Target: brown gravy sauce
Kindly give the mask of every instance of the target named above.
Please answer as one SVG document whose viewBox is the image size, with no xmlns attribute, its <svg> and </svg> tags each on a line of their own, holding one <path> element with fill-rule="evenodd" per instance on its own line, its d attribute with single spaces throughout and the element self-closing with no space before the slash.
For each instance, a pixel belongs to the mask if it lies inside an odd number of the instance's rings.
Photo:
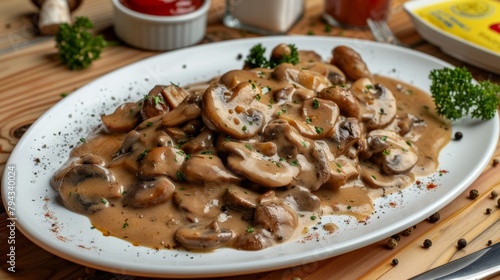
<svg viewBox="0 0 500 280">
<path fill-rule="evenodd" d="M 125 206 L 120 198 L 102 200 L 108 206 L 94 213 L 86 214 L 94 227 L 106 236 L 115 236 L 138 246 L 145 246 L 158 249 L 169 249 L 179 247 L 173 235 L 180 226 L 191 222 L 186 220 L 186 211 L 179 210 L 179 204 L 195 213 L 204 213 L 196 218 L 201 223 L 216 220 L 221 228 L 231 229 L 235 236 L 242 235 L 252 230 L 244 212 L 224 209 L 224 196 L 227 192 L 228 184 L 224 183 L 199 184 L 175 181 L 177 205 L 172 198 L 166 202 L 152 207 L 141 208 Z M 432 99 L 425 93 L 413 86 L 388 77 L 374 76 L 375 82 L 382 84 L 392 92 L 397 100 L 398 112 L 410 113 L 421 120 L 422 126 L 415 128 L 405 137 L 411 141 L 419 156 L 416 166 L 407 174 L 393 176 L 403 178 L 399 184 L 383 188 L 370 187 L 359 177 L 338 188 L 322 188 L 311 192 L 321 199 L 321 208 L 314 211 L 298 211 L 298 225 L 290 239 L 296 238 L 302 234 L 302 229 L 317 223 L 321 215 L 351 215 L 362 221 L 367 218 L 374 212 L 374 200 L 412 185 L 416 177 L 429 175 L 437 170 L 439 152 L 450 140 L 451 134 L 449 124 L 445 123 L 434 114 L 434 105 Z M 138 162 L 126 158 L 118 159 L 114 158 L 121 147 L 126 133 L 115 133 L 109 134 L 98 131 L 83 144 L 71 151 L 70 165 L 72 160 L 86 154 L 98 154 L 108 163 L 107 167 L 122 188 L 119 192 L 125 193 L 137 180 L 136 174 L 130 171 L 137 168 Z M 282 188 L 275 188 L 275 196 L 289 202 L 290 207 L 294 208 L 293 201 L 288 199 L 290 193 Z M 365 171 L 373 178 L 390 177 L 368 167 Z M 334 231 L 337 227 L 332 224 L 326 224 L 323 230 Z M 72 194 L 61 192 L 61 196 Z M 73 205 L 73 210 L 79 207 Z M 398 125 L 394 123 L 388 127 Z M 54 181 L 58 180 L 56 175 Z M 230 242 L 229 247 L 233 246 Z"/>
</svg>

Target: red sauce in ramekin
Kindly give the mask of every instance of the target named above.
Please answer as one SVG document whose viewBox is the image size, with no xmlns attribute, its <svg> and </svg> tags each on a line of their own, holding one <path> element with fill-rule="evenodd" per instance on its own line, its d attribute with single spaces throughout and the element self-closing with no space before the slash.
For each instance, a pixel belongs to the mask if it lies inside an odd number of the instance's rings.
<svg viewBox="0 0 500 280">
<path fill-rule="evenodd" d="M 202 6 L 204 0 L 120 0 L 121 3 L 126 7 L 134 11 L 145 14 L 160 16 L 175 16 L 187 14 L 192 12 L 196 10 Z"/>
</svg>

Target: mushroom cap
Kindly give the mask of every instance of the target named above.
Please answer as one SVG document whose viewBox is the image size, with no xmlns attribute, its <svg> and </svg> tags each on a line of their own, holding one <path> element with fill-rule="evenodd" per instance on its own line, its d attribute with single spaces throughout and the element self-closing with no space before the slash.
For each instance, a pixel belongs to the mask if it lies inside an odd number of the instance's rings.
<svg viewBox="0 0 500 280">
<path fill-rule="evenodd" d="M 91 214 L 110 206 L 107 199 L 120 198 L 122 195 L 123 187 L 115 181 L 114 177 L 109 170 L 104 167 L 94 164 L 77 164 L 65 173 L 59 191 L 61 197 L 67 207 L 76 212 L 86 214 Z"/>
<path fill-rule="evenodd" d="M 232 240 L 233 236 L 233 231 L 219 227 L 217 221 L 214 221 L 207 224 L 203 223 L 195 223 L 186 225 L 179 228 L 175 233 L 175 239 L 181 244 L 189 250 L 204 251 L 210 251 L 224 246 Z"/>
<path fill-rule="evenodd" d="M 339 67 L 348 78 L 352 80 L 357 80 L 361 78 L 365 78 L 372 79 L 372 75 L 367 66 L 360 55 L 353 49 L 347 46 L 336 46 L 332 51 L 333 57 L 331 63 Z"/>
<path fill-rule="evenodd" d="M 261 94 L 261 89 L 253 83 L 247 82 L 242 82 L 233 88 L 229 89 L 224 85 L 220 84 L 213 85 L 208 87 L 203 96 L 202 103 L 202 118 L 204 122 L 210 129 L 222 132 L 230 136 L 235 139 L 248 139 L 260 132 L 263 127 L 265 122 L 265 115 L 252 104 L 256 102 L 256 96 Z"/>
<path fill-rule="evenodd" d="M 350 89 L 351 93 L 358 99 L 361 108 L 361 120 L 365 123 L 368 130 L 383 128 L 389 125 L 395 118 L 397 110 L 396 100 L 392 92 L 381 84 L 374 84 L 367 78 L 362 78 L 355 81 Z"/>
</svg>

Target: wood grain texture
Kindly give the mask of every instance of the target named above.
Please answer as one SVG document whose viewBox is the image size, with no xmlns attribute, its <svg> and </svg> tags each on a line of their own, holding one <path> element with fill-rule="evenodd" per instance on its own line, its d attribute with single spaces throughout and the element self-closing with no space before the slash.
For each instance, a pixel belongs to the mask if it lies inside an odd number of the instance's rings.
<svg viewBox="0 0 500 280">
<path fill-rule="evenodd" d="M 277 279 L 404 279 L 487 246 L 488 242 L 500 242 L 500 209 L 489 195 L 492 190 L 500 191 L 500 166 L 489 165 L 478 179 L 462 194 L 439 212 L 441 218 L 436 224 L 425 221 L 417 224 L 411 235 L 402 237 L 395 249 L 386 249 L 385 240 L 339 256 L 324 260 L 304 260 L 304 265 L 267 272 L 222 278 L 226 280 Z M 38 37 L 32 23 L 36 13 L 36 7 L 27 0 L 1 0 L 0 5 L 0 115 L 0 171 L 4 168 L 8 158 L 23 132 L 38 118 L 67 94 L 110 71 L 158 53 L 138 50 L 122 45 L 105 48 L 101 58 L 88 69 L 81 71 L 68 71 L 57 59 L 55 45 L 52 37 Z M 2 213 L 0 220 L 0 279 L 144 279 L 139 277 L 114 274 L 87 268 L 55 256 L 36 245 L 16 230 L 16 273 L 8 273 L 9 234 L 7 215 Z M 402 9 L 403 0 L 394 0 L 391 5 L 390 26 L 400 40 L 413 49 L 437 57 L 457 66 L 466 66 L 478 80 L 489 79 L 500 84 L 500 76 L 466 64 L 447 55 L 421 38 Z M 299 22 L 289 31 L 290 35 L 319 35 L 355 38 L 373 40 L 371 33 L 364 29 L 341 29 L 328 26 L 322 19 L 323 0 L 305 0 L 305 13 Z M 250 33 L 224 27 L 221 22 L 224 11 L 224 0 L 212 0 L 206 35 L 202 43 L 258 36 Z M 89 16 L 96 26 L 96 31 L 115 41 L 112 27 L 112 11 L 111 2 L 107 0 L 85 0 L 82 6 L 73 14 Z M 468 240 L 468 246 L 460 250 L 455 246 L 459 237 Z M 469 189 L 478 189 L 480 196 L 473 200 L 468 198 Z M 424 239 L 430 239 L 434 242 L 431 248 L 423 248 L 422 244 Z M 493 158 L 500 158 L 500 150 L 498 146 Z M 390 263 L 397 257 L 399 264 L 395 266 Z M 491 213 L 486 215 L 486 208 L 491 208 Z"/>
</svg>

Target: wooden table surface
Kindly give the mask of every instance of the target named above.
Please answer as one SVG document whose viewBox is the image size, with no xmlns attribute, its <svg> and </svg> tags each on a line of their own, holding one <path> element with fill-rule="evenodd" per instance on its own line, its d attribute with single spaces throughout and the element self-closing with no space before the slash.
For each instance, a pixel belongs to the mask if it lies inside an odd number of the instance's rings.
<svg viewBox="0 0 500 280">
<path fill-rule="evenodd" d="M 223 278 L 226 279 L 404 279 L 488 246 L 489 242 L 500 242 L 500 209 L 490 195 L 491 190 L 500 191 L 500 167 L 490 164 L 473 184 L 450 204 L 439 211 L 441 219 L 436 223 L 421 221 L 410 235 L 402 237 L 398 246 L 391 250 L 385 247 L 385 240 L 339 256 L 294 267 L 248 275 Z M 0 6 L 0 169 L 3 170 L 11 151 L 27 127 L 48 109 L 61 99 L 61 95 L 69 93 L 108 72 L 157 53 L 138 50 L 124 45 L 119 45 L 106 48 L 101 58 L 88 69 L 81 71 L 70 71 L 58 62 L 53 37 L 37 35 L 33 23 L 37 9 L 29 0 L 1 0 Z M 113 274 L 84 267 L 57 257 L 36 246 L 19 232 L 16 232 L 16 273 L 9 272 L 7 260 L 8 248 L 7 240 L 9 233 L 7 217 L 3 208 L 0 215 L 0 279 L 143 279 L 139 277 Z M 452 58 L 421 38 L 402 8 L 403 0 L 393 0 L 391 8 L 390 26 L 400 40 L 412 49 L 429 54 L 458 66 L 467 66 L 477 80 L 488 79 L 500 84 L 500 76 L 477 68 Z M 323 7 L 323 0 L 306 0 L 306 12 L 300 21 L 290 30 L 289 34 L 336 36 L 373 40 L 371 33 L 366 30 L 347 30 L 327 27 L 321 18 Z M 96 31 L 104 34 L 108 38 L 114 38 L 112 27 L 112 9 L 110 0 L 85 0 L 82 5 L 73 15 L 89 16 L 96 26 Z M 204 43 L 248 37 L 257 35 L 226 28 L 221 23 L 225 1 L 214 0 L 210 10 L 207 32 Z M 456 241 L 464 237 L 468 242 L 468 246 L 460 251 L 456 248 Z M 479 197 L 473 200 L 467 197 L 471 189 L 479 190 Z M 422 244 L 425 239 L 433 240 L 432 248 L 424 249 Z M 500 158 L 500 148 L 496 148 L 494 158 Z M 398 266 L 390 265 L 394 258 L 399 260 Z M 491 214 L 486 214 L 486 208 L 492 208 Z"/>
</svg>

